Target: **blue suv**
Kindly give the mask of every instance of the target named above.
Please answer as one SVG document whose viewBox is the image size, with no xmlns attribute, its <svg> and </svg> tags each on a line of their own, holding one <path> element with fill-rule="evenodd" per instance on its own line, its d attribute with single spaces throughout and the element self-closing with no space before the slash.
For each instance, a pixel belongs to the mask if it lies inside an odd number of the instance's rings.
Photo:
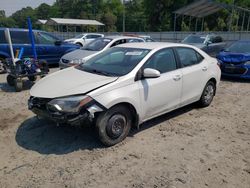
<svg viewBox="0 0 250 188">
<path fill-rule="evenodd" d="M 49 65 L 50 64 L 54 64 L 58 63 L 60 59 L 63 55 L 76 49 L 78 49 L 81 47 L 78 45 L 72 44 L 64 42 L 63 42 L 59 39 L 51 34 L 47 32 L 38 30 L 33 30 L 34 36 L 35 38 L 36 48 L 38 59 L 42 59 L 47 61 Z M 17 49 L 19 49 L 24 48 L 24 52 L 23 57 L 33 57 L 32 49 L 30 40 L 29 35 L 28 29 L 22 29 L 10 28 L 10 32 L 13 45 L 14 54 Z M 6 58 L 10 58 L 10 52 L 8 44 L 5 38 L 4 32 L 5 28 L 0 28 L 0 64 L 2 64 L 1 62 Z M 1 66 L 0 69 L 4 69 Z"/>
</svg>

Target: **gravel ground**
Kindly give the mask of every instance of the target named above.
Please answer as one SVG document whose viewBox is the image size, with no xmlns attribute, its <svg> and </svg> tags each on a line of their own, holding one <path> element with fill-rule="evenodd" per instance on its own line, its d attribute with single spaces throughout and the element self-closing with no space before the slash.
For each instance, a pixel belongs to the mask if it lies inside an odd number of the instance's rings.
<svg viewBox="0 0 250 188">
<path fill-rule="evenodd" d="M 194 105 L 190 105 L 152 120 L 143 124 L 139 131 L 133 130 L 125 141 L 115 146 L 107 148 L 103 147 L 96 138 L 93 129 L 89 127 L 74 127 L 64 126 L 58 127 L 43 120 L 39 120 L 27 108 L 27 101 L 31 84 L 25 81 L 25 90 L 18 93 L 6 84 L 6 74 L 1 74 L 0 79 L 0 163 L 0 187 L 54 187 L 86 187 L 90 188 L 107 187 L 113 188 L 131 187 L 140 188 L 144 187 L 189 188 L 201 188 L 205 187 L 220 188 L 250 188 L 250 82 L 227 80 L 222 81 L 211 106 L 203 109 L 198 108 Z"/>
</svg>

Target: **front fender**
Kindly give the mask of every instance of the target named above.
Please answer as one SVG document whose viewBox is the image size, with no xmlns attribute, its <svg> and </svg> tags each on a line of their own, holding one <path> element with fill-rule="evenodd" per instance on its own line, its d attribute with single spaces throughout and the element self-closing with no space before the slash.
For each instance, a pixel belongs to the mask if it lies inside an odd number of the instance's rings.
<svg viewBox="0 0 250 188">
<path fill-rule="evenodd" d="M 139 117 L 139 122 L 141 122 L 141 120 L 140 118 L 142 113 L 142 109 L 140 105 L 140 95 L 139 90 L 136 83 L 131 85 L 130 85 L 120 88 L 115 89 L 96 96 L 93 96 L 89 95 L 92 97 L 99 103 L 103 105 L 104 107 L 108 109 L 118 104 L 123 103 L 128 103 L 134 107 Z"/>
</svg>

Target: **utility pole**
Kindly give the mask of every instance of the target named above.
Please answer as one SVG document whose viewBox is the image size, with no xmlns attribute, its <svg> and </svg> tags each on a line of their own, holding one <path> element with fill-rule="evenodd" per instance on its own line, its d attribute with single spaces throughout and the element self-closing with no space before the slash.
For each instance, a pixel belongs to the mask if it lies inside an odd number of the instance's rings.
<svg viewBox="0 0 250 188">
<path fill-rule="evenodd" d="M 229 27 L 228 30 L 231 31 L 232 30 L 233 18 L 234 10 L 235 6 L 234 8 L 235 4 L 234 6 L 235 2 L 235 0 L 233 0 L 232 5 L 232 9 L 230 17 Z"/>
<path fill-rule="evenodd" d="M 123 32 L 124 34 L 126 29 L 125 28 L 125 18 L 126 20 L 125 15 L 126 17 L 125 12 L 125 1 L 124 0 L 122 1 L 123 5 L 123 9 L 124 7 L 123 12 Z"/>
</svg>

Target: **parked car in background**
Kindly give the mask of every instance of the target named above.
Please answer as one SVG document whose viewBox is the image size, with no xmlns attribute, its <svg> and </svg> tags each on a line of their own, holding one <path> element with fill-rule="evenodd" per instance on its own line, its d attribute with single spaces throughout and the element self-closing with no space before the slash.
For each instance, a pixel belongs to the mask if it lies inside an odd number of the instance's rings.
<svg viewBox="0 0 250 188">
<path fill-rule="evenodd" d="M 152 36 L 146 35 L 139 35 L 137 36 L 142 38 L 147 42 L 155 42 L 155 40 L 150 37 Z"/>
<path fill-rule="evenodd" d="M 78 35 L 73 38 L 71 38 L 64 41 L 67 42 L 80 45 L 81 46 L 83 46 L 88 43 L 98 38 L 103 37 L 105 36 L 103 34 L 95 33 L 84 33 L 79 35 Z"/>
<path fill-rule="evenodd" d="M 119 143 L 127 136 L 132 126 L 138 127 L 142 123 L 148 120 L 173 110 L 194 102 L 198 102 L 203 108 L 211 104 L 220 80 L 220 69 L 217 63 L 217 59 L 211 57 L 201 50 L 195 47 L 189 45 L 169 43 L 126 43 L 104 51 L 88 60 L 83 64 L 56 72 L 40 80 L 30 90 L 29 109 L 39 116 L 50 119 L 58 123 L 64 123 L 80 125 L 89 122 L 96 126 L 98 136 L 102 143 L 109 146 Z"/>
<path fill-rule="evenodd" d="M 125 36 L 138 37 L 143 39 L 144 40 L 146 41 L 144 42 L 154 42 L 156 41 L 152 39 L 151 36 L 147 35 L 140 35 L 127 33 L 122 36 Z"/>
<path fill-rule="evenodd" d="M 118 45 L 121 44 L 135 42 L 145 42 L 145 40 L 141 38 L 137 37 L 123 36 L 108 36 L 104 38 L 99 38 L 87 44 L 80 49 L 66 54 L 60 59 L 59 66 L 62 69 L 67 67 L 76 65 L 84 62 L 88 59 L 105 50 Z"/>
<path fill-rule="evenodd" d="M 67 53 L 80 48 L 78 45 L 66 43 L 63 42 L 59 39 L 53 35 L 47 32 L 38 30 L 33 30 L 34 38 L 35 36 L 36 50 L 38 58 L 39 59 L 47 60 L 48 64 L 57 64 L 62 56 L 66 53 Z M 13 45 L 14 54 L 16 50 L 21 50 L 19 49 L 24 48 L 24 52 L 23 57 L 33 57 L 33 53 L 31 44 L 29 36 L 29 32 L 28 29 L 22 29 L 10 28 L 10 33 Z M 9 49 L 9 46 L 5 38 L 5 36 L 4 32 L 5 28 L 0 28 L 0 60 L 1 62 L 5 60 L 6 58 L 10 58 L 11 57 Z"/>
<path fill-rule="evenodd" d="M 246 41 L 241 40 L 233 43 L 228 47 L 222 51 L 221 51 L 217 57 L 219 61 L 222 73 L 222 75 L 226 76 L 250 79 L 250 40 Z"/>
<path fill-rule="evenodd" d="M 223 40 L 221 36 L 214 34 L 190 34 L 192 35 L 188 35 L 182 42 L 183 43 L 193 45 L 201 49 L 211 56 L 214 57 L 219 54 L 220 51 L 225 48 L 226 44 Z"/>
</svg>

